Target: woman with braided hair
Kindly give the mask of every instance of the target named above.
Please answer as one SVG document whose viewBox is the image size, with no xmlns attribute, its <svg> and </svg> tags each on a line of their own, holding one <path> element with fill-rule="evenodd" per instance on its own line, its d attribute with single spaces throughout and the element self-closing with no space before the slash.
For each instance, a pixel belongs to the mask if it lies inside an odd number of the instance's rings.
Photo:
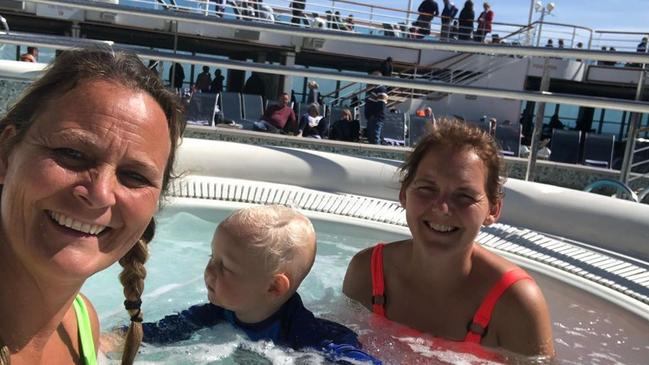
<svg viewBox="0 0 649 365">
<path fill-rule="evenodd" d="M 153 237 L 155 226 L 152 218 L 171 178 L 176 148 L 184 127 L 181 105 L 175 95 L 166 90 L 158 78 L 136 56 L 106 49 L 69 50 L 60 54 L 41 78 L 33 83 L 0 121 L 0 334 L 0 364 L 95 364 L 99 332 L 97 315 L 89 300 L 78 292 L 87 278 L 119 261 L 123 268 L 120 279 L 124 287 L 125 305 L 131 318 L 122 363 L 132 364 L 142 336 L 140 302 L 143 286 L 148 243 Z"/>
</svg>

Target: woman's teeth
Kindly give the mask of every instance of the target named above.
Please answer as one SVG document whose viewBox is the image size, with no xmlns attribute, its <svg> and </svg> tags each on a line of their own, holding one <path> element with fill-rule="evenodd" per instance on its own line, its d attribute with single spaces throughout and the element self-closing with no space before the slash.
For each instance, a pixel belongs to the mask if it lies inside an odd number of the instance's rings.
<svg viewBox="0 0 649 365">
<path fill-rule="evenodd" d="M 106 229 L 108 227 L 101 225 L 94 225 L 86 223 L 81 222 L 57 212 L 49 211 L 50 215 L 52 219 L 56 221 L 58 224 L 80 232 L 93 235 L 97 235 Z"/>
</svg>

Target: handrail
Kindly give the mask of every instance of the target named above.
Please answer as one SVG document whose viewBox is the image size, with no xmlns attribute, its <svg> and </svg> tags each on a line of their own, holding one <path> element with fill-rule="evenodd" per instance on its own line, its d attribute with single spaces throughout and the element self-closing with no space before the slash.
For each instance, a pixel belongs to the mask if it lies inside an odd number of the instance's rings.
<svg viewBox="0 0 649 365">
<path fill-rule="evenodd" d="M 603 187 L 612 187 L 616 189 L 616 197 L 618 196 L 618 192 L 626 193 L 627 199 L 636 202 L 640 202 L 638 195 L 628 186 L 622 182 L 617 180 L 607 179 L 603 179 L 594 182 L 585 187 L 584 190 L 586 192 L 591 192 L 595 189 Z"/>
<path fill-rule="evenodd" d="M 419 69 L 426 69 L 433 68 L 434 66 L 448 61 L 459 56 L 463 56 L 466 54 L 461 53 L 457 53 L 438 61 L 433 63 L 426 66 L 422 66 L 416 67 L 418 66 L 411 67 L 398 73 L 400 75 L 405 74 L 411 76 L 413 75 L 407 73 Z M 335 99 L 331 102 L 336 102 L 341 99 L 345 99 L 350 97 L 354 95 L 358 95 L 367 90 L 366 88 L 361 91 Z M 337 90 L 341 90 L 356 84 L 358 83 L 351 83 L 342 88 Z M 329 94 L 328 94 L 323 97 L 329 97 L 337 92 L 335 90 Z"/>
<path fill-rule="evenodd" d="M 601 34 L 615 34 L 634 35 L 645 35 L 645 36 L 649 34 L 649 30 L 648 32 L 632 32 L 628 31 L 610 30 L 596 30 L 593 32 Z"/>
<path fill-rule="evenodd" d="M 348 84 L 335 90 L 328 94 L 322 95 L 323 99 L 326 98 L 330 98 L 337 93 L 341 93 L 339 92 L 342 91 L 348 88 L 357 84 L 358 83 L 350 83 Z"/>
<path fill-rule="evenodd" d="M 392 39 L 380 36 L 369 35 L 327 30 L 309 29 L 276 24 L 249 22 L 219 18 L 208 18 L 195 14 L 178 14 L 157 10 L 142 9 L 106 3 L 97 3 L 78 0 L 29 0 L 33 3 L 37 3 L 70 7 L 74 6 L 84 10 L 105 11 L 122 14 L 129 14 L 170 21 L 180 21 L 199 24 L 264 32 L 270 32 L 292 36 L 313 37 L 317 38 L 405 48 L 439 50 L 473 53 L 481 53 L 518 56 L 557 57 L 622 62 L 645 63 L 649 64 L 649 54 L 642 54 L 633 52 L 605 52 L 593 50 L 563 49 L 538 47 L 513 47 L 508 45 L 455 42 L 433 42 L 414 39 Z"/>
<path fill-rule="evenodd" d="M 24 44 L 32 44 L 38 47 L 66 49 L 77 48 L 81 45 L 103 44 L 136 53 L 140 56 L 147 59 L 203 65 L 255 72 L 267 73 L 279 75 L 317 78 L 374 84 L 381 84 L 387 86 L 409 88 L 440 92 L 508 99 L 563 104 L 578 105 L 588 107 L 631 111 L 641 113 L 649 113 L 649 103 L 640 101 L 622 100 L 618 99 L 534 91 L 498 89 L 478 86 L 462 86 L 439 82 L 424 81 L 382 77 L 367 75 L 361 75 L 344 72 L 307 69 L 296 69 L 292 67 L 221 59 L 203 56 L 174 54 L 157 51 L 142 47 L 135 47 L 115 44 L 111 42 L 64 37 L 36 35 L 32 37 L 14 32 L 13 34 L 0 34 L 0 42 L 19 45 Z"/>
</svg>

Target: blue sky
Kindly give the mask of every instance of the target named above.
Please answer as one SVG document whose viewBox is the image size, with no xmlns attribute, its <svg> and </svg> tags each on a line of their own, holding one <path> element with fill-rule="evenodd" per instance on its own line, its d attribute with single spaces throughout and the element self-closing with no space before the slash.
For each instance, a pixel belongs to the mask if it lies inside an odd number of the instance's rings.
<svg viewBox="0 0 649 365">
<path fill-rule="evenodd" d="M 549 21 L 579 25 L 601 30 L 629 30 L 649 32 L 649 0 L 626 0 L 622 1 L 614 0 L 553 0 L 556 6 L 552 16 L 550 16 Z M 496 15 L 495 21 L 520 24 L 527 23 L 531 0 L 489 0 Z M 396 8 L 407 9 L 408 0 L 374 0 L 370 2 L 362 2 Z M 482 9 L 482 1 L 474 0 L 475 8 Z M 412 7 L 416 10 L 421 0 L 412 0 Z M 464 0 L 454 0 L 457 7 L 461 9 Z M 441 7 L 442 1 L 436 0 Z M 535 14 L 534 19 L 538 18 L 539 14 Z M 543 0 L 544 3 L 550 2 Z"/>
</svg>

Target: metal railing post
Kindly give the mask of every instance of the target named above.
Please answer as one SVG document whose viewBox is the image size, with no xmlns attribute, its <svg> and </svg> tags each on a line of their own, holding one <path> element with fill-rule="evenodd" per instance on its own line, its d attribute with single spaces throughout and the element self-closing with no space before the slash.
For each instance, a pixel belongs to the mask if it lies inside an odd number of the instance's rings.
<svg viewBox="0 0 649 365">
<path fill-rule="evenodd" d="M 541 11 L 541 16 L 540 20 L 538 24 L 538 30 L 537 34 L 536 47 L 539 47 L 540 43 L 542 30 L 545 12 L 545 8 L 544 7 Z"/>
<path fill-rule="evenodd" d="M 574 47 L 574 43 L 576 35 L 576 27 L 573 27 L 573 31 L 571 40 L 570 47 L 572 48 Z"/>
<path fill-rule="evenodd" d="M 638 129 L 641 117 L 641 113 L 633 112 L 629 122 L 629 127 L 622 166 L 620 170 L 620 179 L 623 183 L 627 184 L 629 180 L 629 176 L 631 171 L 636 139 L 638 133 Z M 635 100 L 639 100 L 641 99 L 645 81 L 646 71 L 646 64 L 643 63 L 636 91 Z"/>
<path fill-rule="evenodd" d="M 173 52 L 174 56 L 177 52 L 178 38 L 178 21 L 175 21 L 171 23 L 174 30 L 173 48 Z M 170 80 L 171 88 L 175 89 L 174 81 L 176 72 L 177 72 L 175 62 L 171 62 L 171 78 Z M 182 89 L 181 92 L 182 94 Z"/>
<path fill-rule="evenodd" d="M 539 102 L 537 105 L 536 117 L 533 131 L 531 144 L 525 179 L 527 181 L 534 181 L 535 177 L 536 163 L 543 123 L 545 108 L 545 102 Z M 540 91 L 543 92 L 548 91 L 550 82 L 549 58 L 545 58 L 544 63 Z"/>
</svg>

